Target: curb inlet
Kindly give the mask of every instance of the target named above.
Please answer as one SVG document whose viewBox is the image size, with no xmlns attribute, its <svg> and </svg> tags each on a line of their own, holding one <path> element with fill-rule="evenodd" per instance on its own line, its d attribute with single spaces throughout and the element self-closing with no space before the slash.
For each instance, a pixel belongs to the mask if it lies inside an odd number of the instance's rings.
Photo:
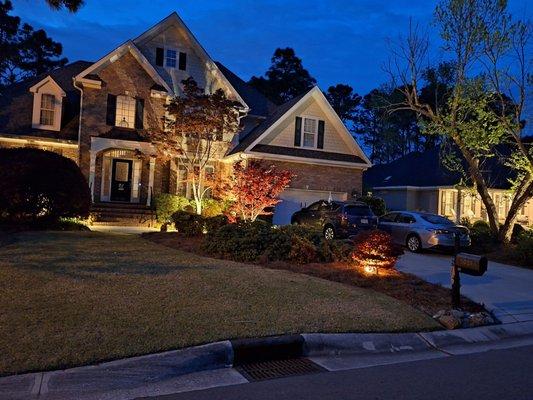
<svg viewBox="0 0 533 400">
<path fill-rule="evenodd" d="M 262 361 L 245 363 L 235 367 L 235 369 L 245 377 L 248 381 L 259 381 L 279 378 L 300 375 L 304 375 L 326 371 L 327 370 L 308 359 L 304 358 L 295 358 L 291 359 L 283 359 Z"/>
</svg>

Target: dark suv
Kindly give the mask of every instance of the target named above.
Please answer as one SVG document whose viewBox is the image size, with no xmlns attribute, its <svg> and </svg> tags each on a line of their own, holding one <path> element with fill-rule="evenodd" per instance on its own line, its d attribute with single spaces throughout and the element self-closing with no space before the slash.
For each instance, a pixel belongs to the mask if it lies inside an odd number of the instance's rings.
<svg viewBox="0 0 533 400">
<path fill-rule="evenodd" d="M 335 201 L 329 202 L 324 200 L 320 200 L 294 213 L 291 219 L 291 223 L 303 225 L 318 229 L 322 231 L 326 239 L 331 240 L 335 238 L 355 236 L 360 230 L 372 229 L 377 227 L 377 218 L 373 213 L 367 204 L 360 202 L 345 202 Z"/>
</svg>

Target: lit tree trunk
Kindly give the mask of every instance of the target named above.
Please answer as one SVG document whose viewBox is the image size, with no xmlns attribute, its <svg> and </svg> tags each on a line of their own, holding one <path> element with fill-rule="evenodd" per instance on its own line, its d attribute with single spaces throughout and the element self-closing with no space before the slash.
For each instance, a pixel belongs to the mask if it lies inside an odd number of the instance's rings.
<svg viewBox="0 0 533 400">
<path fill-rule="evenodd" d="M 503 225 L 500 229 L 498 235 L 498 240 L 504 242 L 509 242 L 511 239 L 514 225 L 518 217 L 518 212 L 527 202 L 533 195 L 533 177 L 526 177 L 525 182 L 518 188 L 512 201 L 506 218 Z"/>
</svg>

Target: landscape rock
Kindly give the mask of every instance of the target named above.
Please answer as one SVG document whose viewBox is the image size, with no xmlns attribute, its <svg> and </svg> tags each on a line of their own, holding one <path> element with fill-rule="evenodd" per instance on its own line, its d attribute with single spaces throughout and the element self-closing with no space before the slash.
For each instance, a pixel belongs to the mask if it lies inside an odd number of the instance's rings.
<svg viewBox="0 0 533 400">
<path fill-rule="evenodd" d="M 465 322 L 466 322 L 467 327 L 475 327 L 493 324 L 495 323 L 494 318 L 489 314 L 485 312 L 478 312 L 480 313 L 476 313 L 469 315 Z"/>
<path fill-rule="evenodd" d="M 494 318 L 489 313 L 485 312 L 473 313 L 473 314 L 459 310 L 441 310 L 432 317 L 447 329 L 451 329 L 475 327 L 494 324 L 495 322 Z"/>
<path fill-rule="evenodd" d="M 443 325 L 445 328 L 450 329 L 456 329 L 462 326 L 462 319 L 455 316 L 450 313 L 442 315 L 440 318 L 437 319 L 439 323 Z"/>
</svg>

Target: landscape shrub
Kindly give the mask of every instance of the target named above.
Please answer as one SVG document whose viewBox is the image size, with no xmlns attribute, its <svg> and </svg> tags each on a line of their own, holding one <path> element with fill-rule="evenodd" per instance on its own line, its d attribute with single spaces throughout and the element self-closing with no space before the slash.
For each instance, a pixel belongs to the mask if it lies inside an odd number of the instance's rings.
<svg viewBox="0 0 533 400">
<path fill-rule="evenodd" d="M 225 212 L 228 207 L 227 202 L 220 200 L 210 198 L 202 200 L 202 215 L 207 218 L 212 217 L 220 216 Z"/>
<path fill-rule="evenodd" d="M 371 209 L 376 216 L 381 216 L 385 214 L 386 212 L 386 206 L 385 202 L 382 198 L 378 197 L 370 196 L 363 196 L 357 198 L 357 201 L 360 201 L 365 203 L 368 204 Z"/>
<path fill-rule="evenodd" d="M 203 242 L 203 249 L 210 254 L 232 259 L 236 261 L 255 261 L 265 252 L 266 248 L 272 237 L 272 230 L 271 226 L 261 221 L 255 221 L 253 222 L 240 222 L 223 226 L 213 232 L 208 232 Z"/>
<path fill-rule="evenodd" d="M 205 220 L 202 216 L 192 213 L 185 211 L 176 211 L 171 217 L 177 231 L 187 237 L 191 237 L 198 236 L 202 235 L 204 231 L 204 224 Z"/>
<path fill-rule="evenodd" d="M 517 238 L 516 242 L 515 255 L 518 260 L 524 265 L 529 266 L 533 266 L 533 230 L 524 230 Z"/>
<path fill-rule="evenodd" d="M 493 234 L 487 222 L 479 220 L 474 222 L 470 228 L 470 234 L 472 245 L 472 251 L 474 252 L 483 253 L 488 252 L 494 247 L 496 243 L 496 239 Z"/>
<path fill-rule="evenodd" d="M 527 232 L 526 228 L 519 224 L 514 224 L 511 237 L 511 242 L 513 243 L 517 243 L 519 240 L 519 238 L 522 234 Z"/>
<path fill-rule="evenodd" d="M 253 262 L 258 261 L 262 262 L 285 261 L 299 264 L 336 261 L 348 256 L 340 256 L 344 252 L 348 255 L 347 244 L 338 245 L 336 241 L 327 242 L 318 231 L 301 226 L 290 225 L 278 227 L 274 227 L 260 220 L 252 222 L 241 222 L 225 225 L 214 231 L 208 232 L 203 242 L 203 250 L 212 255 L 231 259 L 236 261 Z"/>
<path fill-rule="evenodd" d="M 397 259 L 403 252 L 401 248 L 393 243 L 392 237 L 386 232 L 377 229 L 362 232 L 356 235 L 354 239 L 354 247 L 352 253 L 352 259 L 358 267 L 374 267 L 380 269 L 391 269 L 395 266 Z"/>
<path fill-rule="evenodd" d="M 172 216 L 175 212 L 179 211 L 183 211 L 186 207 L 190 205 L 190 201 L 185 197 L 167 193 L 163 193 L 155 196 L 155 205 L 157 220 L 158 222 L 163 223 L 171 221 Z"/>
<path fill-rule="evenodd" d="M 0 218 L 10 223 L 26 223 L 30 222 L 34 225 L 41 222 L 45 225 L 57 222 L 61 218 L 86 218 L 89 214 L 91 199 L 89 187 L 81 171 L 74 161 L 53 152 L 32 148 L 1 148 L 0 153 Z"/>
</svg>

